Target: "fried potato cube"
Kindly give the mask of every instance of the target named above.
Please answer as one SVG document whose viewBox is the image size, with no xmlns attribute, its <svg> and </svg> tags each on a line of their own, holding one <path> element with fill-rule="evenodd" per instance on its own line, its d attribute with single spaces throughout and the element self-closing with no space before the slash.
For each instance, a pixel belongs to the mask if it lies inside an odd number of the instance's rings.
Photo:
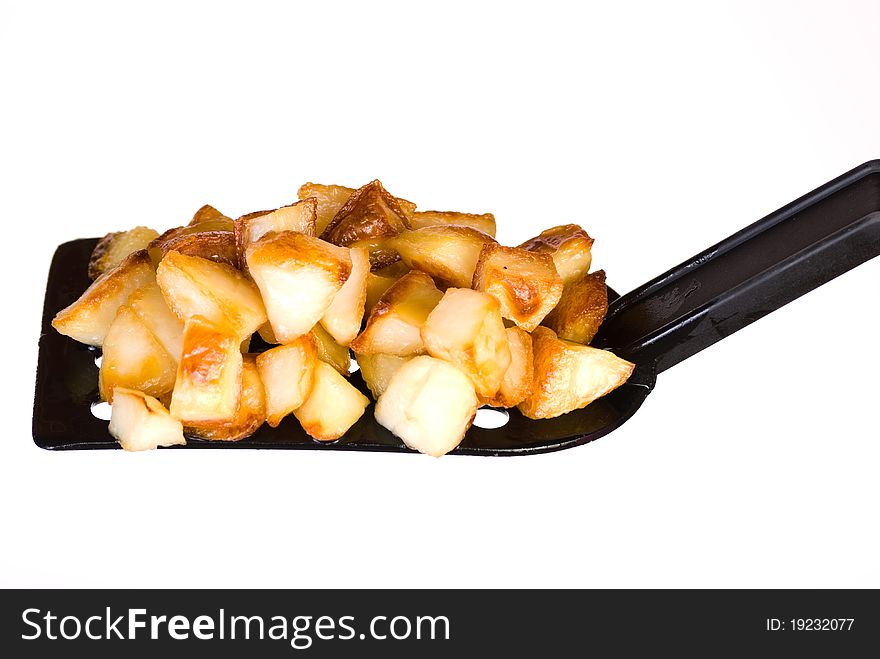
<svg viewBox="0 0 880 659">
<path fill-rule="evenodd" d="M 170 251 L 160 262 L 155 276 L 168 305 L 182 322 L 194 316 L 201 316 L 215 324 L 228 326 L 240 341 L 254 333 L 267 319 L 266 310 L 256 285 L 233 267 L 203 258 Z"/>
<path fill-rule="evenodd" d="M 631 374 L 635 365 L 614 355 L 610 352 L 561 340 L 549 328 L 539 327 L 532 332 L 534 357 L 534 389 L 532 395 L 519 404 L 518 408 L 524 416 L 534 419 L 552 418 L 585 407 L 593 401 L 609 393 L 625 382 Z"/>
<path fill-rule="evenodd" d="M 387 249 L 386 239 L 404 230 L 409 229 L 410 225 L 397 199 L 388 193 L 377 179 L 353 192 L 320 237 L 338 246 L 363 246 L 369 248 L 372 267 L 379 268 L 392 263 L 399 258 L 393 250 Z"/>
<path fill-rule="evenodd" d="M 243 359 L 240 350 L 240 338 L 228 327 L 199 316 L 193 316 L 185 321 L 182 356 L 179 363 L 170 406 L 171 414 L 189 427 L 200 424 L 226 422 L 232 420 L 237 410 L 242 388 Z"/>
<path fill-rule="evenodd" d="M 316 236 L 316 217 L 317 203 L 314 198 L 309 198 L 271 211 L 261 211 L 247 214 L 234 221 L 234 231 L 238 263 L 241 268 L 245 267 L 245 251 L 247 246 L 271 231 L 279 232 L 284 231 L 293 231 L 312 236 Z"/>
<path fill-rule="evenodd" d="M 139 390 L 148 395 L 160 398 L 171 392 L 174 388 L 177 364 L 131 307 L 125 305 L 120 307 L 104 341 L 103 352 L 99 374 L 99 390 L 102 398 L 112 403 L 113 390 L 117 387 Z"/>
<path fill-rule="evenodd" d="M 153 229 L 143 226 L 139 226 L 127 231 L 109 233 L 98 242 L 91 255 L 88 267 L 88 275 L 90 279 L 95 280 L 102 274 L 120 264 L 126 257 L 135 252 L 146 248 L 159 234 Z"/>
<path fill-rule="evenodd" d="M 333 366 L 340 374 L 346 377 L 350 374 L 350 364 L 351 360 L 349 348 L 341 345 L 335 341 L 331 335 L 319 324 L 315 325 L 309 333 L 315 342 L 318 359 Z"/>
<path fill-rule="evenodd" d="M 400 356 L 408 356 L 425 352 L 425 347 L 421 332 L 422 327 L 429 314 L 441 299 L 443 295 L 436 287 L 430 276 L 420 271 L 411 271 L 390 287 L 372 309 L 364 331 L 352 342 L 351 347 L 358 355 L 379 353 Z"/>
<path fill-rule="evenodd" d="M 530 334 L 519 327 L 514 326 L 506 329 L 511 355 L 511 364 L 505 372 L 498 392 L 492 397 L 483 402 L 491 406 L 507 408 L 516 406 L 531 394 L 534 386 L 533 357 L 532 339 Z"/>
<path fill-rule="evenodd" d="M 501 385 L 504 375 L 511 363 L 511 353 L 508 339 L 500 313 L 500 304 L 496 298 L 488 294 L 468 289 L 449 288 L 429 315 L 421 330 L 422 339 L 429 355 L 452 363 L 470 377 L 479 396 L 489 398 L 495 396 Z"/>
<path fill-rule="evenodd" d="M 221 215 L 212 217 L 203 216 L 199 222 L 191 223 L 187 226 L 170 229 L 152 241 L 149 246 L 151 253 L 156 261 L 161 260 L 164 255 L 171 251 L 176 251 L 190 256 L 194 256 L 237 267 L 237 257 L 232 220 Z"/>
<path fill-rule="evenodd" d="M 270 426 L 277 427 L 281 420 L 303 404 L 311 391 L 315 366 L 318 360 L 315 342 L 311 335 L 303 335 L 290 344 L 278 346 L 256 356 L 256 365 L 265 388 L 267 420 Z"/>
<path fill-rule="evenodd" d="M 118 386 L 113 393 L 113 402 L 109 427 L 110 434 L 115 437 L 123 449 L 129 451 L 137 451 L 154 449 L 160 446 L 186 445 L 181 422 L 171 416 L 164 406 L 155 398 L 142 392 Z"/>
<path fill-rule="evenodd" d="M 266 392 L 256 365 L 256 355 L 243 355 L 241 390 L 237 408 L 232 418 L 224 421 L 192 422 L 187 427 L 187 432 L 193 436 L 212 441 L 238 441 L 252 435 L 265 422 L 267 415 Z"/>
<path fill-rule="evenodd" d="M 477 214 L 448 211 L 416 211 L 409 217 L 412 228 L 417 229 L 433 226 L 440 226 L 453 225 L 470 227 L 495 238 L 496 234 L 496 222 L 493 213 Z"/>
<path fill-rule="evenodd" d="M 321 441 L 332 441 L 341 437 L 358 421 L 371 401 L 329 365 L 319 359 L 315 365 L 312 388 L 304 404 L 293 412 L 305 431 L 312 437 Z"/>
<path fill-rule="evenodd" d="M 591 263 L 591 248 L 594 241 L 581 227 L 575 224 L 567 224 L 558 226 L 545 230 L 535 237 L 523 243 L 518 247 L 533 252 L 551 255 L 558 273 L 566 284 L 575 280 L 588 273 Z"/>
<path fill-rule="evenodd" d="M 544 319 L 543 324 L 556 332 L 560 339 L 587 345 L 592 340 L 604 319 L 608 309 L 608 297 L 604 271 L 600 270 L 565 285 L 562 297 L 552 312 Z"/>
<path fill-rule="evenodd" d="M 351 274 L 352 264 L 349 250 L 301 233 L 286 231 L 281 233 L 270 232 L 246 248 L 246 261 L 250 273 L 260 290 L 274 335 L 282 343 L 287 343 L 307 333 L 322 317 Z"/>
<path fill-rule="evenodd" d="M 210 221 L 221 222 L 228 226 L 231 230 L 233 220 L 212 206 L 206 204 L 199 208 L 194 215 L 188 226 L 192 226 Z"/>
<path fill-rule="evenodd" d="M 391 378 L 402 365 L 408 362 L 410 358 L 377 353 L 371 354 L 356 355 L 362 377 L 375 398 L 379 398 L 386 389 Z"/>
<path fill-rule="evenodd" d="M 355 191 L 355 189 L 338 185 L 327 185 L 311 183 L 307 183 L 300 187 L 298 194 L 299 199 L 314 197 L 317 202 L 317 235 L 321 235 L 347 201 Z M 396 198 L 404 214 L 408 219 L 415 212 L 416 204 L 401 198 Z"/>
<path fill-rule="evenodd" d="M 183 336 L 183 324 L 168 306 L 157 283 L 151 282 L 133 292 L 128 298 L 127 305 L 133 310 L 162 346 L 174 362 L 175 369 L 182 352 Z"/>
<path fill-rule="evenodd" d="M 343 346 L 348 346 L 356 337 L 360 331 L 364 314 L 367 289 L 367 280 L 370 274 L 370 264 L 369 251 L 365 248 L 354 247 L 349 250 L 351 263 L 351 273 L 342 287 L 335 295 L 331 303 L 320 320 L 320 324 L 328 331 L 337 343 Z"/>
<path fill-rule="evenodd" d="M 533 330 L 556 305 L 561 297 L 564 284 L 556 270 L 552 259 L 549 255 L 530 252 L 519 248 L 505 247 L 495 243 L 487 243 L 483 248 L 473 276 L 473 289 L 490 293 L 500 301 L 502 315 L 527 331 Z"/>
<path fill-rule="evenodd" d="M 475 415 L 479 405 L 471 380 L 462 372 L 447 362 L 428 356 L 418 356 L 406 362 L 394 373 L 384 392 L 378 399 L 375 410 L 376 421 L 400 438 L 408 447 L 428 455 L 439 457 L 454 449 L 461 442 Z"/>
<path fill-rule="evenodd" d="M 484 245 L 495 242 L 491 236 L 469 227 L 449 225 L 443 226 L 432 226 L 410 231 L 404 231 L 387 241 L 388 247 L 396 251 L 407 266 L 447 282 L 454 287 L 471 288 L 475 269 Z"/>
<path fill-rule="evenodd" d="M 86 291 L 73 303 L 57 313 L 51 324 L 60 333 L 82 343 L 95 346 L 101 346 L 118 310 L 128 299 L 132 292 L 144 285 L 155 281 L 155 268 L 146 250 L 140 250 L 128 256 L 117 266 L 109 270 L 92 283 Z"/>
<path fill-rule="evenodd" d="M 366 285 L 365 308 L 365 313 L 369 314 L 375 306 L 378 301 L 392 285 L 398 281 L 400 277 L 389 277 L 381 276 L 371 272 L 367 278 Z"/>
</svg>

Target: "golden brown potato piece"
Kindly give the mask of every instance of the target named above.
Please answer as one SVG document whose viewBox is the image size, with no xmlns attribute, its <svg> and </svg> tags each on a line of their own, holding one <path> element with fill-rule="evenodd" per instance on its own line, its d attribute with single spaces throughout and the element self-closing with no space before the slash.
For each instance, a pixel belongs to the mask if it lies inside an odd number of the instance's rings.
<svg viewBox="0 0 880 659">
<path fill-rule="evenodd" d="M 259 288 L 263 298 L 274 335 L 282 343 L 287 343 L 309 332 L 329 308 L 335 296 L 349 278 L 352 268 L 351 251 L 301 233 L 286 231 L 281 233 L 270 232 L 246 248 L 246 260 L 249 272 Z"/>
<path fill-rule="evenodd" d="M 376 421 L 402 439 L 407 446 L 424 454 L 439 457 L 454 449 L 462 440 L 475 415 L 479 405 L 472 383 L 466 375 L 449 363 L 427 356 L 419 356 L 410 360 L 396 371 L 376 404 L 375 415 Z"/>
<path fill-rule="evenodd" d="M 399 260 L 397 254 L 386 246 L 387 238 L 409 228 L 409 223 L 397 199 L 388 193 L 378 180 L 374 180 L 353 193 L 321 235 L 321 238 L 336 245 L 353 247 L 358 246 L 367 247 L 370 251 L 371 264 L 374 269 L 383 267 Z"/>
<path fill-rule="evenodd" d="M 442 294 L 436 287 L 430 276 L 418 271 L 411 271 L 394 284 L 383 294 L 370 313 L 365 329 L 351 344 L 351 348 L 358 354 L 374 354 L 379 353 L 400 356 L 409 356 L 424 352 L 425 347 L 422 338 L 421 329 L 430 312 L 442 298 Z"/>
<path fill-rule="evenodd" d="M 176 362 L 166 351 L 136 313 L 128 305 L 120 307 L 115 318 L 108 331 L 103 346 L 103 353 L 99 374 L 99 388 L 102 399 L 112 402 L 114 388 L 121 387 L 141 391 L 148 395 L 160 398 L 165 396 L 173 390 L 175 382 Z"/>
<path fill-rule="evenodd" d="M 231 328 L 199 316 L 193 316 L 185 321 L 182 358 L 179 363 L 170 408 L 171 414 L 188 426 L 215 424 L 231 421 L 236 413 L 242 388 L 243 359 L 240 350 L 240 340 Z"/>
<path fill-rule="evenodd" d="M 538 419 L 551 418 L 585 407 L 590 403 L 614 390 L 629 378 L 635 365 L 616 356 L 610 352 L 561 340 L 549 328 L 539 327 L 532 332 L 534 357 L 534 392 L 517 407 L 527 418 Z"/>
<path fill-rule="evenodd" d="M 392 285 L 398 281 L 400 277 L 384 277 L 371 272 L 367 277 L 365 303 L 365 313 L 369 314 L 375 306 L 378 301 Z"/>
<path fill-rule="evenodd" d="M 129 296 L 127 304 L 139 317 L 144 324 L 152 333 L 175 363 L 175 369 L 182 352 L 183 332 L 183 324 L 167 305 L 158 284 L 154 282 L 150 282 L 135 291 Z"/>
<path fill-rule="evenodd" d="M 115 267 L 131 254 L 142 249 L 146 249 L 151 242 L 160 235 L 149 227 L 139 226 L 128 231 L 109 233 L 98 242 L 92 253 L 88 267 L 88 275 L 90 279 L 95 280 L 103 273 Z"/>
<path fill-rule="evenodd" d="M 234 224 L 234 229 L 238 263 L 240 268 L 246 268 L 245 251 L 247 246 L 271 231 L 279 232 L 284 231 L 293 231 L 312 236 L 316 236 L 316 215 L 317 203 L 314 198 L 308 198 L 299 202 L 270 211 L 261 211 L 245 215 L 237 219 Z"/>
<path fill-rule="evenodd" d="M 312 437 L 321 441 L 331 441 L 342 437 L 348 430 L 363 414 L 370 401 L 331 366 L 318 359 L 315 366 L 312 388 L 304 404 L 293 412 L 306 432 Z"/>
<path fill-rule="evenodd" d="M 385 390 L 391 378 L 400 367 L 411 358 L 376 353 L 370 354 L 356 355 L 362 377 L 375 398 L 379 398 Z"/>
<path fill-rule="evenodd" d="M 186 445 L 181 422 L 173 418 L 166 409 L 157 399 L 142 392 L 121 387 L 117 387 L 113 393 L 113 402 L 109 427 L 110 434 L 115 437 L 123 449 L 129 451 L 137 451 L 154 449 L 160 446 Z"/>
<path fill-rule="evenodd" d="M 203 422 L 192 422 L 187 427 L 187 433 L 198 438 L 215 441 L 238 441 L 252 435 L 263 424 L 267 417 L 266 394 L 255 360 L 256 356 L 247 354 L 243 356 L 241 390 L 237 408 L 233 417 L 225 421 Z"/>
<path fill-rule="evenodd" d="M 165 299 L 172 311 L 184 322 L 192 316 L 201 316 L 216 324 L 228 326 L 240 341 L 254 333 L 267 319 L 266 310 L 257 287 L 240 272 L 231 266 L 199 257 L 186 255 L 171 250 L 161 261 L 156 272 L 156 278 Z"/>
<path fill-rule="evenodd" d="M 221 214 L 213 216 L 208 212 L 200 214 L 201 210 L 195 215 L 200 218 L 198 222 L 191 222 L 188 226 L 169 229 L 150 243 L 149 248 L 155 260 L 159 261 L 167 252 L 176 251 L 188 255 L 203 258 L 237 267 L 237 259 L 232 221 Z"/>
<path fill-rule="evenodd" d="M 496 395 L 511 361 L 511 353 L 507 336 L 500 313 L 500 304 L 496 298 L 488 294 L 468 289 L 449 288 L 429 315 L 422 328 L 421 335 L 429 355 L 452 363 L 470 377 L 478 395 L 484 398 L 490 398 Z"/>
<path fill-rule="evenodd" d="M 409 217 L 412 228 L 417 229 L 433 226 L 457 225 L 470 227 L 495 238 L 496 234 L 496 222 L 493 213 L 477 214 L 448 211 L 416 211 Z"/>
<path fill-rule="evenodd" d="M 473 289 L 490 293 L 500 301 L 502 315 L 527 331 L 533 330 L 556 305 L 562 295 L 564 285 L 556 270 L 552 259 L 549 255 L 530 252 L 519 248 L 505 247 L 495 243 L 488 243 L 483 248 L 473 278 Z"/>
<path fill-rule="evenodd" d="M 312 197 L 316 199 L 317 204 L 316 215 L 316 231 L 318 236 L 322 235 L 337 213 L 354 192 L 354 189 L 343 186 L 307 183 L 299 188 L 298 197 L 302 200 Z"/>
<path fill-rule="evenodd" d="M 155 281 L 155 268 L 146 250 L 140 250 L 124 258 L 120 264 L 106 272 L 91 284 L 87 290 L 73 303 L 57 313 L 51 324 L 60 333 L 82 343 L 95 346 L 101 346 L 119 308 L 126 302 L 131 293 L 145 284 Z"/>
<path fill-rule="evenodd" d="M 471 287 L 474 272 L 484 245 L 495 242 L 491 236 L 469 227 L 447 225 L 426 227 L 418 230 L 404 231 L 387 241 L 388 247 L 396 251 L 408 267 L 419 270 L 444 281 L 456 287 L 467 288 Z"/>
<path fill-rule="evenodd" d="M 370 274 L 370 261 L 368 249 L 355 247 L 350 249 L 351 269 L 350 275 L 343 286 L 335 295 L 331 303 L 320 320 L 320 324 L 331 334 L 336 342 L 343 346 L 347 346 L 353 341 L 360 331 L 364 314 L 367 289 L 367 280 Z"/>
<path fill-rule="evenodd" d="M 575 224 L 557 226 L 546 230 L 535 237 L 521 244 L 519 247 L 533 252 L 551 255 L 558 273 L 566 284 L 579 278 L 588 273 L 591 263 L 591 248 L 594 241 L 581 227 Z"/>
<path fill-rule="evenodd" d="M 511 327 L 506 329 L 511 355 L 511 363 L 505 373 L 498 391 L 496 395 L 484 402 L 490 406 L 507 408 L 516 406 L 532 393 L 534 381 L 532 340 L 530 334 L 519 327 Z"/>
<path fill-rule="evenodd" d="M 315 342 L 316 346 L 318 359 L 333 366 L 340 374 L 346 377 L 350 374 L 350 355 L 349 348 L 341 345 L 335 341 L 331 335 L 319 324 L 315 325 L 309 333 Z"/>
<path fill-rule="evenodd" d="M 219 221 L 231 226 L 232 219 L 228 217 L 212 206 L 206 204 L 197 210 L 188 226 L 192 226 L 210 221 Z"/>
<path fill-rule="evenodd" d="M 282 419 L 304 403 L 312 388 L 314 368 L 318 360 L 315 342 L 311 335 L 304 335 L 291 343 L 273 348 L 257 356 L 256 363 L 266 391 L 266 402 L 267 420 L 270 426 L 277 427 Z"/>
<path fill-rule="evenodd" d="M 298 194 L 299 199 L 305 199 L 312 196 L 317 199 L 317 235 L 321 235 L 347 201 L 356 190 L 345 186 L 335 185 L 327 185 L 311 183 L 307 183 L 300 187 Z M 396 198 L 404 214 L 408 219 L 415 212 L 416 204 L 401 198 Z"/>
<path fill-rule="evenodd" d="M 608 298 L 604 271 L 600 270 L 565 285 L 562 297 L 552 312 L 544 319 L 543 324 L 556 332 L 560 339 L 587 345 L 595 335 L 604 319 L 608 309 Z"/>
</svg>

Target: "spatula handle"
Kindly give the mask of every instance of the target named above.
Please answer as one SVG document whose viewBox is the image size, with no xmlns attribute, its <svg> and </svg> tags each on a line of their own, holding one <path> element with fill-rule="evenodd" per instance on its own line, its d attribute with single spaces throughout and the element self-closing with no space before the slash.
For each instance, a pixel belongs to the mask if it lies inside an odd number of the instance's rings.
<svg viewBox="0 0 880 659">
<path fill-rule="evenodd" d="M 614 302 L 593 345 L 607 346 L 623 357 L 639 363 L 654 362 L 657 372 L 661 372 L 815 288 L 880 254 L 880 160 L 873 160 L 858 167 L 762 219 Z"/>
</svg>

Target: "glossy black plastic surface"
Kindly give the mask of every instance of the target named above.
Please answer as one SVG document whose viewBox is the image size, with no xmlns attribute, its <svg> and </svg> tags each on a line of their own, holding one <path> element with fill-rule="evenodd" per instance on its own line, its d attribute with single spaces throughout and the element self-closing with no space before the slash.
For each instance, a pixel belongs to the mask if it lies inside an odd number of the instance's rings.
<svg viewBox="0 0 880 659">
<path fill-rule="evenodd" d="M 609 314 L 593 344 L 609 348 L 638 365 L 627 384 L 583 409 L 552 420 L 528 420 L 512 409 L 508 424 L 496 429 L 472 428 L 454 453 L 491 456 L 524 455 L 574 447 L 606 435 L 632 416 L 653 388 L 658 373 L 850 269 L 880 254 L 880 161 L 871 161 L 815 190 L 619 299 L 611 290 Z M 97 239 L 81 239 L 58 247 L 49 273 L 39 350 L 32 435 L 37 445 L 49 449 L 86 449 L 119 447 L 107 431 L 107 423 L 92 415 L 91 405 L 98 401 L 96 358 L 101 352 L 56 333 L 49 324 L 56 313 L 76 299 L 89 284 L 85 268 Z M 308 437 L 291 416 L 274 429 L 265 424 L 251 437 L 239 442 L 208 442 L 190 438 L 185 448 L 255 448 L 389 451 L 410 452 L 401 441 L 374 421 L 371 406 L 344 438 L 334 442 L 318 442 Z M 358 372 L 350 380 L 363 391 L 367 390 Z"/>
<path fill-rule="evenodd" d="M 613 348 L 616 354 L 641 364 L 654 363 L 657 374 L 843 273 L 880 254 L 880 160 L 867 162 L 742 230 L 617 300 L 609 309 L 609 313 L 593 344 Z"/>
</svg>

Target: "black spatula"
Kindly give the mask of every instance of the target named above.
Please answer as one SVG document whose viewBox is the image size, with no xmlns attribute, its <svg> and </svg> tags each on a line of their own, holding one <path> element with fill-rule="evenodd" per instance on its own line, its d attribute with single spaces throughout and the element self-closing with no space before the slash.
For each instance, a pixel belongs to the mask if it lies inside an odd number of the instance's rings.
<svg viewBox="0 0 880 659">
<path fill-rule="evenodd" d="M 501 456 L 537 453 L 573 447 L 606 435 L 631 417 L 654 387 L 657 374 L 880 253 L 880 160 L 868 162 L 795 201 L 624 296 L 609 290 L 610 312 L 592 345 L 609 348 L 638 365 L 627 384 L 583 409 L 555 419 L 536 421 L 521 416 L 515 409 L 501 412 L 510 418 L 499 428 L 482 428 L 475 424 L 454 454 Z M 107 422 L 96 417 L 92 407 L 99 402 L 96 359 L 101 352 L 60 335 L 49 325 L 56 312 L 73 302 L 90 283 L 86 274 L 88 260 L 97 239 L 82 239 L 60 245 L 55 254 L 49 274 L 40 339 L 32 435 L 38 446 L 51 449 L 117 448 L 118 444 L 108 433 Z M 342 439 L 329 443 L 313 441 L 291 416 L 274 429 L 265 424 L 250 438 L 233 443 L 189 440 L 185 448 L 254 448 L 388 451 L 409 451 L 402 442 L 374 421 L 371 408 Z M 355 372 L 351 382 L 367 393 L 361 377 Z"/>
</svg>

